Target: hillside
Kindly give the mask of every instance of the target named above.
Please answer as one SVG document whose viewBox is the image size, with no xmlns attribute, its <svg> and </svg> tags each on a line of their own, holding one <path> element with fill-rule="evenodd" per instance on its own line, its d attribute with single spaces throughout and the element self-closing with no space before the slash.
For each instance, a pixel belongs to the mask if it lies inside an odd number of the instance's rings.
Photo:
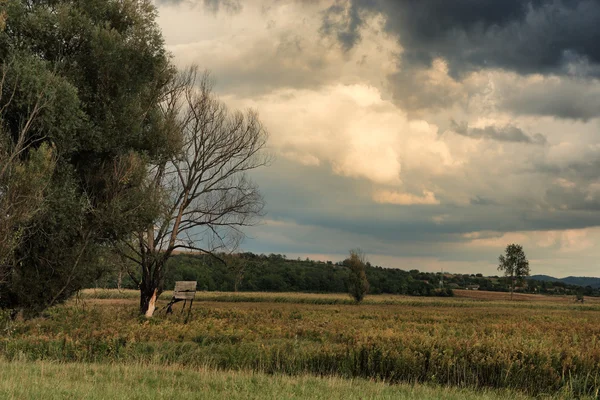
<svg viewBox="0 0 600 400">
<path fill-rule="evenodd" d="M 584 287 L 589 286 L 596 289 L 600 288 L 600 278 L 592 277 L 580 277 L 570 276 L 563 278 L 556 278 L 551 276 L 545 275 L 534 275 L 530 278 L 537 281 L 556 282 L 561 282 L 570 285 L 579 286 Z"/>
</svg>

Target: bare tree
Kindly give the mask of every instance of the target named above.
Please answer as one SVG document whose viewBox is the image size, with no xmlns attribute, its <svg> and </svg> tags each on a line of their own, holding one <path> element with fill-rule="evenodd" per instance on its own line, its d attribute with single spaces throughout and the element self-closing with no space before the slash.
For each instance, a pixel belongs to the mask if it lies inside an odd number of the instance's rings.
<svg viewBox="0 0 600 400">
<path fill-rule="evenodd" d="M 248 178 L 247 172 L 267 164 L 269 160 L 264 151 L 267 140 L 267 133 L 254 111 L 232 112 L 212 94 L 212 83 L 208 73 L 199 76 L 196 68 L 192 68 L 179 76 L 168 92 L 163 102 L 166 127 L 172 131 L 173 142 L 177 142 L 181 149 L 176 156 L 168 158 L 152 167 L 149 182 L 163 195 L 164 211 L 159 219 L 144 232 L 140 232 L 134 240 L 120 247 L 120 254 L 140 266 L 141 278 L 129 271 L 130 275 L 140 289 L 140 312 L 149 317 L 153 315 L 156 300 L 163 290 L 166 262 L 175 250 L 199 251 L 208 254 L 235 249 L 244 237 L 243 228 L 255 224 L 258 217 L 263 214 L 264 202 L 257 185 Z"/>
</svg>

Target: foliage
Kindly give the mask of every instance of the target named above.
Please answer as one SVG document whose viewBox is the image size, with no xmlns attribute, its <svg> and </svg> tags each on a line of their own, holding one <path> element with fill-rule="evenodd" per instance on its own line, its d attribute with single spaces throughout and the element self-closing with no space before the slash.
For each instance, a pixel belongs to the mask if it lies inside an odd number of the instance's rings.
<svg viewBox="0 0 600 400">
<path fill-rule="evenodd" d="M 350 257 L 344 261 L 344 265 L 349 269 L 348 284 L 348 290 L 351 297 L 358 303 L 360 303 L 369 290 L 369 283 L 365 272 L 366 266 L 366 260 L 364 254 L 361 250 L 350 250 Z"/>
<path fill-rule="evenodd" d="M 48 186 L 54 165 L 55 158 L 53 150 L 46 144 L 42 144 L 38 149 L 30 150 L 28 160 L 22 160 L 17 157 L 12 157 L 17 150 L 8 148 L 7 144 L 0 144 L 0 163 L 2 167 L 0 173 L 0 215 L 4 216 L 0 220 L 0 285 L 5 281 L 11 269 L 11 266 L 15 264 L 14 251 L 20 244 L 28 224 L 36 215 L 42 213 L 44 209 L 44 192 Z"/>
<path fill-rule="evenodd" d="M 506 246 L 505 255 L 499 255 L 499 263 L 498 270 L 504 271 L 505 275 L 511 279 L 511 295 L 514 291 L 516 281 L 522 281 L 524 277 L 530 275 L 529 263 L 521 245 L 515 244 L 510 244 Z"/>
<path fill-rule="evenodd" d="M 13 316 L 10 310 L 0 309 L 0 337 L 4 337 L 8 338 L 11 337 L 14 332 L 13 323 Z"/>
<path fill-rule="evenodd" d="M 61 0 L 26 2 L 18 0 L 3 0 L 2 23 L 3 29 L 0 33 L 0 62 L 5 72 L 2 87 L 0 111 L 2 143 L 8 148 L 18 149 L 18 163 L 26 163 L 37 158 L 36 153 L 50 148 L 55 159 L 48 184 L 36 190 L 43 202 L 43 211 L 18 222 L 19 241 L 4 284 L 0 285 L 0 303 L 6 307 L 18 307 L 36 311 L 65 299 L 104 273 L 97 259 L 111 243 L 149 224 L 159 212 L 156 191 L 144 185 L 148 163 L 169 154 L 173 149 L 168 142 L 159 105 L 167 83 L 173 74 L 160 31 L 155 21 L 156 12 L 150 0 L 125 0 L 81 1 Z"/>
</svg>

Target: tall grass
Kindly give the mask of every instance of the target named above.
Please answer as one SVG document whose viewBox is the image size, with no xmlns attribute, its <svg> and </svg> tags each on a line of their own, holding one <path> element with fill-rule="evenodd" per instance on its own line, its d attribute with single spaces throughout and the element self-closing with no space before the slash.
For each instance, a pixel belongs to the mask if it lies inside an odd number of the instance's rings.
<svg viewBox="0 0 600 400">
<path fill-rule="evenodd" d="M 444 388 L 409 384 L 393 386 L 380 382 L 374 382 L 360 379 L 348 380 L 337 378 L 318 378 L 305 375 L 294 377 L 279 375 L 268 375 L 250 372 L 223 372 L 205 368 L 191 369 L 178 366 L 170 367 L 137 364 L 129 365 L 70 364 L 45 362 L 27 363 L 16 362 L 8 363 L 0 361 L 0 398 L 5 399 L 42 399 L 46 400 L 61 399 L 85 399 L 89 400 L 120 399 L 209 399 L 214 400 L 261 399 L 321 399 L 325 400 L 380 399 L 428 399 L 463 400 L 481 399 L 486 400 L 525 400 L 525 396 L 513 393 L 491 391 L 477 392 L 461 389 Z"/>
<path fill-rule="evenodd" d="M 345 378 L 363 378 L 383 380 L 390 383 L 415 382 L 459 387 L 511 389 L 531 395 L 598 396 L 600 385 L 600 311 L 561 304 L 554 309 L 525 304 L 508 308 L 501 304 L 446 299 L 440 304 L 429 301 L 362 305 L 261 302 L 223 302 L 205 301 L 195 304 L 189 324 L 178 312 L 171 316 L 160 314 L 152 320 L 138 319 L 136 301 L 95 300 L 84 305 L 71 304 L 54 308 L 45 317 L 13 325 L 11 339 L 0 340 L 0 354 L 10 360 L 52 360 L 76 362 L 123 362 L 256 371 L 272 374 L 337 376 Z"/>
</svg>

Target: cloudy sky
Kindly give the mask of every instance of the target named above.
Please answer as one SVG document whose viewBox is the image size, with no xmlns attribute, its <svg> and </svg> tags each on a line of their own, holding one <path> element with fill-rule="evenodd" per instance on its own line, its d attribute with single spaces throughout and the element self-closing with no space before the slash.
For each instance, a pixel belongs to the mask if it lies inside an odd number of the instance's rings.
<svg viewBox="0 0 600 400">
<path fill-rule="evenodd" d="M 509 242 L 523 244 L 535 274 L 600 276 L 600 45 L 600 0 L 156 0 L 167 46 L 179 67 L 195 63 L 212 71 L 219 97 L 233 108 L 256 108 L 270 134 L 269 151 L 277 157 L 271 166 L 253 174 L 267 201 L 267 216 L 261 225 L 248 231 L 249 237 L 242 246 L 245 250 L 340 261 L 350 248 L 361 247 L 375 264 L 406 269 L 496 274 L 497 258 Z"/>
</svg>

